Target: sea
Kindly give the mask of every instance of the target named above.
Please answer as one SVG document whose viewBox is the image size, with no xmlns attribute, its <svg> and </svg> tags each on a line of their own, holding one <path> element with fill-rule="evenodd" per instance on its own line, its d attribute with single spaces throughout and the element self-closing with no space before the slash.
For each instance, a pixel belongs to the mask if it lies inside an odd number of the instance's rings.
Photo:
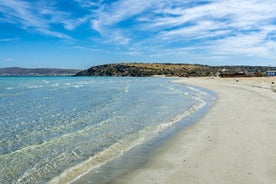
<svg viewBox="0 0 276 184">
<path fill-rule="evenodd" d="M 0 77 L 0 183 L 6 184 L 13 183 L 17 184 L 72 183 L 110 183 L 115 178 L 143 164 L 155 150 L 180 131 L 196 121 L 205 113 L 215 100 L 215 94 L 204 89 L 175 82 L 173 78 L 143 77 L 139 78 L 131 77 Z"/>
</svg>

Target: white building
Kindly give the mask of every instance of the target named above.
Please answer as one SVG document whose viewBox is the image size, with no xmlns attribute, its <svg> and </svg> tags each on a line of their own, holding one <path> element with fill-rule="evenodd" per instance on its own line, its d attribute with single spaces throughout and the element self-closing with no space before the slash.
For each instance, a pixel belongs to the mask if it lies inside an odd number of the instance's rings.
<svg viewBox="0 0 276 184">
<path fill-rule="evenodd" d="M 266 76 L 276 76 L 276 70 L 271 70 L 266 72 Z"/>
</svg>

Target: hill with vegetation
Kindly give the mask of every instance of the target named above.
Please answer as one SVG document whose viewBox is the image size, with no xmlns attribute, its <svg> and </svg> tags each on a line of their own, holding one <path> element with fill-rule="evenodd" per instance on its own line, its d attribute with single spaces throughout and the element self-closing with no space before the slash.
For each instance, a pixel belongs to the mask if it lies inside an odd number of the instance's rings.
<svg viewBox="0 0 276 184">
<path fill-rule="evenodd" d="M 117 64 L 108 64 L 95 66 L 77 73 L 76 76 L 124 76 L 141 77 L 158 75 L 173 76 L 187 77 L 191 76 L 193 77 L 212 76 L 220 74 L 234 75 L 259 76 L 265 76 L 265 72 L 268 70 L 275 70 L 276 67 L 258 66 L 213 66 L 194 64 L 182 64 L 160 63 L 121 63 Z"/>
<path fill-rule="evenodd" d="M 80 70 L 74 69 L 65 69 L 47 68 L 31 68 L 33 69 L 25 68 L 14 67 L 10 67 L 8 68 L 0 68 L 0 76 L 69 76 L 74 75 L 79 72 L 80 72 Z"/>
</svg>

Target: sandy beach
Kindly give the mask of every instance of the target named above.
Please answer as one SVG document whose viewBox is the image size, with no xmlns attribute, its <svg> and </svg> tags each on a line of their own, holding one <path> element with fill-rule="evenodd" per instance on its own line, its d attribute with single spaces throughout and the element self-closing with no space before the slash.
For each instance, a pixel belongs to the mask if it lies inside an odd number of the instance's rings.
<svg viewBox="0 0 276 184">
<path fill-rule="evenodd" d="M 217 183 L 232 184 L 276 184 L 276 93 L 271 90 L 272 82 L 276 83 L 276 78 L 239 78 L 235 79 L 203 78 L 184 78 L 177 81 L 201 87 L 217 92 L 217 99 L 215 103 L 204 117 L 199 121 L 182 131 L 162 147 L 156 151 L 147 163 L 141 167 L 117 179 L 114 183 L 119 184 L 177 184 L 181 183 L 194 184 L 213 184 Z"/>
</svg>

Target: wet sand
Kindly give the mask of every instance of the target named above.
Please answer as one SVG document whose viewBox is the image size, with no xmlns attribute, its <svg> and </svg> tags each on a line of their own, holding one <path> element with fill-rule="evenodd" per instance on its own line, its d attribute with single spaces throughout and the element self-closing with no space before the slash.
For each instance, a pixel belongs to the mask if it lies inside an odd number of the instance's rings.
<svg viewBox="0 0 276 184">
<path fill-rule="evenodd" d="M 272 82 L 276 83 L 276 78 L 240 78 L 236 79 L 200 78 L 187 78 L 177 81 L 184 83 L 202 87 L 216 92 L 218 97 L 216 102 L 202 119 L 178 134 L 171 140 L 162 147 L 156 151 L 147 163 L 141 167 L 122 176 L 112 183 L 121 184 L 178 184 L 182 183 L 193 184 L 212 184 L 216 183 L 233 184 L 246 184 L 244 183 L 257 184 L 263 183 L 270 184 L 276 184 L 276 92 L 271 91 Z"/>
</svg>

